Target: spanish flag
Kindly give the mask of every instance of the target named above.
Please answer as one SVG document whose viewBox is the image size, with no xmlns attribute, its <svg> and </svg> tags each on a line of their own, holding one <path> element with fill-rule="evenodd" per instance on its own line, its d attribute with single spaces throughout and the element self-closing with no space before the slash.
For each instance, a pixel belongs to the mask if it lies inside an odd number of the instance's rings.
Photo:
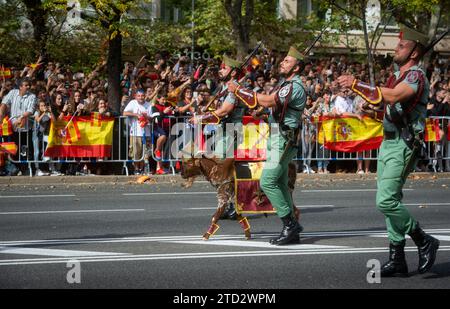
<svg viewBox="0 0 450 309">
<path fill-rule="evenodd" d="M 111 157 L 112 144 L 113 134 L 114 118 L 110 118 L 102 117 L 96 120 L 97 124 L 92 121 L 92 117 L 87 116 L 75 117 L 70 121 L 71 117 L 66 117 L 62 120 L 51 122 L 48 146 L 45 152 L 45 156 L 52 157 L 86 158 L 91 157 L 96 158 Z"/>
<path fill-rule="evenodd" d="M 7 115 L 3 120 L 1 124 L 0 131 L 0 136 L 9 136 L 13 134 L 13 131 L 11 121 Z"/>
<path fill-rule="evenodd" d="M 450 121 L 447 126 L 447 141 L 450 141 Z"/>
<path fill-rule="evenodd" d="M 441 137 L 440 134 L 439 123 L 439 119 L 431 119 L 427 118 L 426 120 L 425 131 L 425 142 L 433 142 L 440 141 Z"/>
<path fill-rule="evenodd" d="M 4 79 L 8 78 L 11 78 L 12 76 L 11 70 L 8 68 L 4 68 L 3 66 L 1 67 L 0 68 L 0 77 L 1 79 L 6 78 Z"/>
<path fill-rule="evenodd" d="M 78 125 L 76 117 L 73 117 L 71 121 L 68 122 L 64 129 L 61 130 L 61 136 L 66 139 L 64 141 L 70 144 L 72 144 L 76 142 L 81 138 L 81 134 Z"/>
<path fill-rule="evenodd" d="M 266 159 L 266 152 L 267 142 L 269 134 L 269 128 L 268 124 L 261 120 L 256 120 L 251 116 L 243 116 L 243 129 L 242 140 L 237 146 L 235 153 L 235 157 L 236 161 L 262 161 Z"/>
<path fill-rule="evenodd" d="M 17 145 L 13 142 L 3 142 L 5 143 L 0 143 L 0 153 L 8 153 L 12 155 L 14 155 L 16 154 L 18 149 Z"/>
<path fill-rule="evenodd" d="M 102 114 L 101 116 L 99 112 L 95 112 L 91 113 L 91 125 L 94 126 L 101 126 L 101 122 L 100 122 L 102 118 Z"/>
<path fill-rule="evenodd" d="M 382 123 L 371 118 L 365 116 L 362 121 L 357 118 L 347 116 L 341 117 L 326 117 L 319 117 L 318 122 L 319 125 L 318 142 L 324 144 L 325 148 L 335 151 L 344 152 L 358 152 L 380 148 L 379 147 L 383 139 L 383 128 Z"/>
</svg>

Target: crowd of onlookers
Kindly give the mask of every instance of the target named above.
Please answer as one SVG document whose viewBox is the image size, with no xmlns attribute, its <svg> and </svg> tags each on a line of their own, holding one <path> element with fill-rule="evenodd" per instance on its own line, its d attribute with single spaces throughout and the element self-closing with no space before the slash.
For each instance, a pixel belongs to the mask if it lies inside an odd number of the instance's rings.
<svg viewBox="0 0 450 309">
<path fill-rule="evenodd" d="M 25 138 L 23 132 L 33 131 L 30 149 L 19 149 L 18 157 L 28 151 L 26 159 L 40 162 L 35 164 L 35 175 L 85 174 L 88 168 L 92 174 L 108 173 L 108 168 L 98 171 L 95 166 L 81 163 L 59 164 L 42 164 L 52 158 L 44 158 L 41 144 L 48 140 L 50 121 L 73 115 L 88 115 L 93 112 L 109 116 L 127 116 L 130 124 L 129 157 L 134 160 L 133 167 L 134 174 L 151 173 L 163 174 L 168 172 L 164 157 L 167 147 L 170 127 L 175 121 L 164 116 L 190 116 L 204 112 L 203 108 L 208 102 L 220 85 L 218 73 L 221 63 L 220 58 L 206 59 L 192 63 L 187 56 L 176 57 L 161 53 L 152 57 L 144 56 L 138 62 L 125 61 L 120 78 L 121 95 L 120 110 L 114 110 L 107 100 L 107 81 L 105 77 L 105 63 L 100 64 L 90 73 L 71 71 L 70 65 L 38 60 L 36 65 L 26 67 L 22 69 L 11 68 L 11 77 L 1 80 L 0 100 L 4 103 L 0 109 L 0 124 L 6 115 L 10 118 L 15 132 L 12 136 L 0 137 L 4 141 L 22 139 L 21 146 Z M 302 158 L 298 172 L 311 173 L 327 173 L 331 170 L 355 171 L 355 166 L 346 166 L 340 162 L 332 161 L 330 169 L 329 164 L 334 154 L 317 142 L 317 126 L 310 120 L 312 116 L 328 115 L 341 116 L 348 115 L 361 116 L 362 99 L 349 91 L 340 89 L 335 81 L 342 74 L 351 73 L 361 80 L 368 81 L 368 66 L 343 56 L 326 56 L 308 60 L 301 75 L 307 98 L 298 157 Z M 270 93 L 278 81 L 277 66 L 283 54 L 272 51 L 264 51 L 251 61 L 241 74 L 241 81 L 245 86 L 262 93 Z M 428 116 L 450 116 L 450 94 L 449 63 L 440 63 L 434 59 L 426 70 L 431 86 Z M 448 138 L 447 123 L 443 121 L 441 128 L 441 142 L 436 142 L 430 150 L 438 157 L 450 157 Z M 26 172 L 8 161 L 7 155 L 0 164 L 0 175 L 15 175 Z M 375 81 L 382 87 L 394 70 L 394 66 L 376 69 Z M 437 160 L 420 168 L 450 171 L 449 160 Z M 356 160 L 356 172 L 362 174 L 371 171 L 371 160 Z M 354 158 L 372 158 L 373 151 L 355 154 Z M 172 168 L 179 169 L 179 162 L 172 162 Z M 149 130 L 149 122 L 153 122 L 153 131 Z M 214 109 L 214 103 L 209 107 Z"/>
</svg>

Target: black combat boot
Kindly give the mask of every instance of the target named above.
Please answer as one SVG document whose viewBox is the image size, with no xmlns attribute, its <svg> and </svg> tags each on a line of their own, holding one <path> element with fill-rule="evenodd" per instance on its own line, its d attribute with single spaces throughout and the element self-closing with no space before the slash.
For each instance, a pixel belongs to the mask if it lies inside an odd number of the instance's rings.
<svg viewBox="0 0 450 309">
<path fill-rule="evenodd" d="M 283 223 L 283 228 L 278 238 L 272 239 L 270 241 L 271 244 L 278 245 L 295 244 L 299 244 L 300 242 L 300 238 L 299 233 L 301 232 L 302 228 L 297 221 L 293 218 L 291 213 L 290 213 L 286 216 L 281 218 L 281 219 Z"/>
<path fill-rule="evenodd" d="M 431 269 L 435 261 L 437 251 L 440 243 L 439 240 L 426 233 L 420 228 L 419 223 L 417 223 L 415 229 L 411 231 L 408 235 L 411 237 L 418 248 L 419 262 L 418 270 L 421 275 Z"/>
<path fill-rule="evenodd" d="M 407 264 L 405 258 L 405 254 L 404 249 L 406 241 L 404 239 L 401 243 L 397 244 L 390 243 L 389 250 L 389 261 L 384 264 L 381 268 L 380 273 L 381 277 L 389 277 L 404 276 L 404 277 L 408 276 L 408 269 Z"/>
</svg>

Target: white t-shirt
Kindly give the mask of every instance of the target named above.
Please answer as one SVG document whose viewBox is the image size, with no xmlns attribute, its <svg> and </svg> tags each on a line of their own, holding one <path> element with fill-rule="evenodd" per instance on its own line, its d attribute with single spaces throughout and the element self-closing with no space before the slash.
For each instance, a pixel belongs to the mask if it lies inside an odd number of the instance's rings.
<svg viewBox="0 0 450 309">
<path fill-rule="evenodd" d="M 351 100 L 340 96 L 337 96 L 334 100 L 334 106 L 335 110 L 338 114 L 349 113 L 353 113 L 353 104 Z"/>
<path fill-rule="evenodd" d="M 139 104 L 137 100 L 133 99 L 127 105 L 124 110 L 124 112 L 129 112 L 139 114 L 147 113 L 147 115 L 151 115 L 151 104 L 148 102 L 144 102 L 143 104 Z M 150 128 L 147 124 L 143 129 L 139 124 L 137 117 L 128 117 L 129 121 L 130 129 L 130 136 L 138 136 L 140 137 L 144 135 L 144 128 L 145 130 L 145 136 L 150 138 Z"/>
</svg>

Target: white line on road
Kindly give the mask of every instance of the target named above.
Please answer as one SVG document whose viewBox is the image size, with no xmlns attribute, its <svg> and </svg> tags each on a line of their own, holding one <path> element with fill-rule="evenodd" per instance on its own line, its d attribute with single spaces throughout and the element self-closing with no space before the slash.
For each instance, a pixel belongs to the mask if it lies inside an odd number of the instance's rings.
<svg viewBox="0 0 450 309">
<path fill-rule="evenodd" d="M 67 194 L 63 195 L 25 195 L 7 196 L 0 196 L 0 198 L 6 199 L 9 198 L 46 198 L 57 197 L 55 198 L 62 197 L 74 197 L 77 195 L 73 194 Z"/>
<path fill-rule="evenodd" d="M 403 205 L 410 206 L 446 206 L 450 205 L 450 203 L 431 203 L 426 202 L 422 203 L 407 203 Z"/>
<path fill-rule="evenodd" d="M 433 233 L 433 234 L 430 235 L 440 240 L 445 241 L 450 241 L 450 236 L 442 235 L 438 235 Z M 368 235 L 369 237 L 386 238 L 388 237 L 387 233 L 383 233 L 385 234 L 380 234 Z M 411 237 L 407 236 L 405 237 L 408 239 Z"/>
<path fill-rule="evenodd" d="M 321 249 L 319 250 L 315 249 L 279 250 L 257 251 L 243 251 L 221 252 L 178 253 L 164 254 L 133 255 L 101 257 L 80 257 L 76 259 L 81 263 L 93 262 L 107 262 L 130 261 L 159 260 L 172 260 L 195 259 L 208 258 L 253 257 L 274 256 L 278 257 L 283 256 L 314 255 L 337 254 L 362 254 L 387 253 L 387 248 L 372 247 L 374 248 L 363 248 Z M 67 258 L 52 258 L 44 259 L 18 259 L 0 260 L 0 266 L 21 265 L 46 264 L 67 263 Z M 416 252 L 418 247 L 407 247 L 404 251 L 411 252 Z M 450 251 L 450 246 L 441 246 L 439 252 Z"/>
<path fill-rule="evenodd" d="M 162 195 L 192 195 L 211 194 L 217 194 L 217 192 L 159 192 L 155 193 L 124 193 L 121 195 L 126 196 L 143 196 Z"/>
<path fill-rule="evenodd" d="M 375 192 L 378 190 L 376 189 L 332 189 L 328 190 L 301 190 L 301 192 L 306 193 L 326 192 Z M 415 189 L 403 189 L 403 191 L 412 191 Z"/>
<path fill-rule="evenodd" d="M 46 214 L 67 213 L 93 213 L 114 212 L 140 212 L 147 211 L 144 209 L 107 209 L 103 210 L 81 210 L 61 211 L 40 211 L 20 212 L 0 212 L 0 215 L 16 215 L 35 214 Z"/>
<path fill-rule="evenodd" d="M 142 196 L 163 195 L 192 195 L 213 194 L 217 194 L 217 192 L 213 191 L 209 191 L 207 192 L 164 192 L 142 193 L 124 193 L 121 195 L 126 196 Z M 328 192 L 375 192 L 378 190 L 376 189 L 338 189 L 334 190 L 300 190 L 300 192 L 307 193 Z M 403 191 L 412 191 L 415 189 L 403 189 Z"/>
<path fill-rule="evenodd" d="M 5 254 L 11 254 L 34 255 L 50 256 L 65 257 L 71 257 L 94 256 L 106 256 L 129 255 L 128 253 L 106 252 L 85 251 L 73 250 L 48 249 L 42 248 L 22 248 L 14 247 L 10 248 L 6 247 L 0 247 L 0 253 Z"/>
<path fill-rule="evenodd" d="M 192 240 L 194 241 L 203 239 L 201 235 L 175 235 L 171 236 L 159 236 L 137 237 L 108 238 L 74 239 L 23 240 L 21 241 L 1 241 L 0 246 L 16 246 L 39 245 L 46 246 L 44 245 L 79 244 L 115 243 L 148 242 L 160 242 L 169 241 Z M 365 230 L 367 231 L 335 232 L 313 232 L 301 233 L 302 237 L 313 237 L 318 238 L 322 237 L 326 238 L 333 237 L 343 237 L 347 236 L 351 237 L 358 236 L 386 235 L 386 231 L 374 230 Z M 245 237 L 241 234 L 234 235 L 214 235 L 213 239 L 242 239 Z M 262 234 L 254 233 L 252 235 L 253 239 L 264 239 L 280 235 L 277 233 L 268 233 Z M 450 234 L 450 229 L 426 229 L 425 231 L 432 234 L 441 233 Z"/>
<path fill-rule="evenodd" d="M 297 208 L 303 209 L 312 208 L 333 208 L 336 206 L 334 205 L 297 205 Z M 183 210 L 215 210 L 218 208 L 216 207 L 194 207 L 190 208 L 183 208 Z"/>
<path fill-rule="evenodd" d="M 181 240 L 177 241 L 170 241 L 170 243 L 190 244 L 205 245 L 233 246 L 240 247 L 255 247 L 259 248 L 282 249 L 296 250 L 301 249 L 305 250 L 318 249 L 329 249 L 352 248 L 348 246 L 317 245 L 303 244 L 291 245 L 282 247 L 273 245 L 268 242 L 255 241 L 243 240 L 227 240 L 211 239 L 207 241 L 202 240 L 192 241 Z"/>
</svg>

